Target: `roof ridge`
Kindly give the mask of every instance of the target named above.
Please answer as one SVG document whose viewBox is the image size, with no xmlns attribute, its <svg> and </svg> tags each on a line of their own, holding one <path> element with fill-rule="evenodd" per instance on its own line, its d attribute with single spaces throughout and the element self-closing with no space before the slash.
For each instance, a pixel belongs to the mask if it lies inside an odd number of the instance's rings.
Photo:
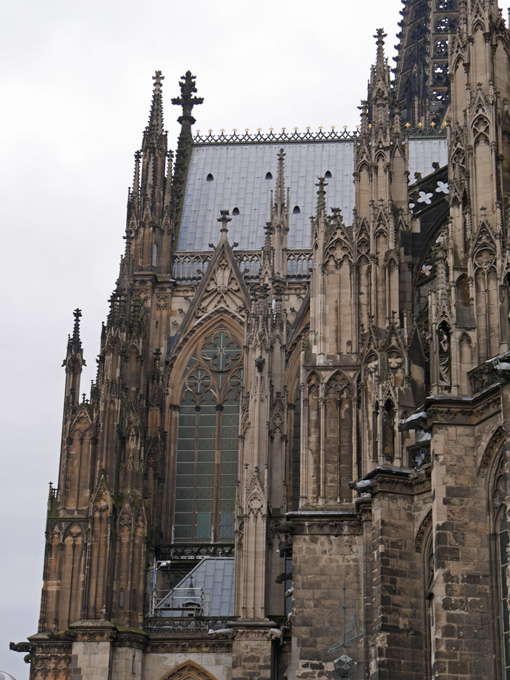
<svg viewBox="0 0 510 680">
<path fill-rule="evenodd" d="M 242 134 L 234 128 L 233 133 L 227 134 L 223 128 L 219 134 L 215 135 L 212 130 L 208 130 L 208 134 L 201 135 L 198 129 L 193 136 L 193 143 L 198 144 L 218 143 L 225 142 L 231 143 L 262 142 L 315 141 L 336 141 L 345 140 L 352 141 L 358 133 L 349 131 L 345 125 L 342 131 L 336 130 L 335 126 L 331 126 L 331 131 L 325 131 L 321 125 L 317 132 L 312 132 L 310 127 L 306 127 L 306 131 L 300 132 L 295 127 L 292 132 L 287 132 L 287 128 L 282 128 L 281 132 L 276 132 L 271 127 L 268 133 L 263 133 L 260 128 L 254 133 L 250 133 L 247 128 Z"/>
<path fill-rule="evenodd" d="M 260 128 L 254 133 L 250 133 L 249 129 L 245 129 L 244 133 L 240 132 L 235 128 L 231 134 L 227 133 L 222 129 L 219 134 L 214 134 L 211 128 L 206 134 L 200 134 L 200 130 L 196 131 L 192 138 L 193 144 L 200 145 L 224 143 L 237 143 L 241 144 L 252 143 L 274 143 L 297 142 L 310 142 L 353 141 L 359 136 L 359 130 L 349 131 L 346 125 L 340 132 L 332 125 L 330 131 L 325 131 L 321 125 L 318 131 L 312 132 L 310 127 L 306 127 L 306 131 L 301 132 L 295 127 L 292 132 L 287 132 L 287 128 L 282 128 L 281 132 L 276 132 L 271 127 L 268 133 L 263 133 Z M 436 127 L 434 123 L 426 127 L 420 124 L 415 129 L 407 125 L 403 127 L 405 132 L 409 137 L 446 137 L 446 126 Z"/>
</svg>

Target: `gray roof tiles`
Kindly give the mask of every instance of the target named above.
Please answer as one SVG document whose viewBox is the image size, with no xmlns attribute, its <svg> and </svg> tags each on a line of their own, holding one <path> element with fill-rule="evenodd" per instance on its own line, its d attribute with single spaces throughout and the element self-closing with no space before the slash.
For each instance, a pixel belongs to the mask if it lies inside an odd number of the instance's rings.
<svg viewBox="0 0 510 680">
<path fill-rule="evenodd" d="M 207 251 L 210 243 L 216 244 L 219 239 L 219 226 L 217 219 L 221 210 L 229 209 L 232 220 L 229 224 L 229 241 L 238 243 L 241 250 L 259 250 L 264 242 L 264 227 L 270 216 L 271 190 L 275 189 L 277 174 L 277 159 L 280 148 L 285 150 L 285 184 L 290 193 L 290 228 L 287 245 L 291 249 L 305 249 L 311 247 L 311 233 L 310 216 L 315 213 L 317 196 L 317 178 L 329 171 L 332 177 L 326 180 L 326 202 L 328 209 L 335 207 L 341 208 L 345 224 L 352 224 L 355 201 L 353 174 L 353 142 L 348 140 L 331 142 L 231 143 L 193 145 L 186 185 L 177 251 Z M 446 140 L 442 138 L 409 139 L 409 183 L 414 183 L 414 173 L 419 172 L 424 176 L 433 171 L 432 163 L 437 161 L 441 167 L 447 163 L 447 151 Z M 234 208 L 238 209 L 239 215 L 232 215 Z M 267 173 L 271 173 L 272 179 L 266 179 Z"/>
<path fill-rule="evenodd" d="M 270 216 L 270 198 L 276 184 L 278 151 L 283 147 L 285 151 L 285 183 L 290 191 L 290 229 L 287 246 L 297 249 L 310 247 L 311 230 L 309 217 L 315 212 L 317 178 L 329 171 L 332 176 L 328 181 L 327 194 L 327 207 L 341 207 L 347 223 L 351 223 L 354 204 L 354 187 L 352 177 L 353 143 L 348 141 L 316 143 L 233 144 L 194 146 L 192 152 L 186 186 L 178 245 L 178 251 L 194 251 L 207 250 L 209 242 L 217 243 L 219 236 L 219 225 L 216 221 L 221 209 L 228 209 L 232 218 L 229 228 L 229 240 L 238 242 L 241 249 L 250 250 L 260 249 L 264 241 L 264 227 Z M 237 207 L 240 215 L 232 216 L 232 210 Z M 299 206 L 299 213 L 293 213 L 295 206 Z M 265 179 L 268 172 L 272 174 L 272 179 Z M 213 181 L 206 181 L 209 174 L 213 176 Z"/>
<path fill-rule="evenodd" d="M 162 609 L 161 616 L 179 616 L 178 609 L 184 606 L 186 602 L 195 602 L 200 605 L 200 590 L 203 589 L 208 605 L 208 610 L 203 614 L 207 616 L 216 617 L 233 615 L 234 579 L 234 558 L 213 558 L 205 557 L 178 583 L 174 591 L 175 597 L 170 593 L 160 601 L 158 608 Z M 170 607 L 166 611 L 164 607 Z"/>
</svg>

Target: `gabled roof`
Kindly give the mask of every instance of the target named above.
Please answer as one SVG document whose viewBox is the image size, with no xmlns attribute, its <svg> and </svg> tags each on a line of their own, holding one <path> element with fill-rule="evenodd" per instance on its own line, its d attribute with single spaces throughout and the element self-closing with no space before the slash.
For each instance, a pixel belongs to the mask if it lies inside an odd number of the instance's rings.
<svg viewBox="0 0 510 680">
<path fill-rule="evenodd" d="M 289 190 L 290 204 L 288 249 L 307 249 L 311 247 L 311 232 L 310 217 L 315 214 L 318 176 L 326 177 L 326 200 L 328 212 L 333 207 L 341 208 L 345 225 L 352 225 L 355 203 L 354 172 L 354 143 L 351 138 L 332 141 L 287 141 L 241 143 L 224 142 L 193 145 L 187 178 L 177 251 L 207 251 L 210 243 L 217 240 L 217 217 L 221 210 L 229 210 L 232 220 L 229 225 L 229 239 L 231 243 L 238 242 L 240 250 L 258 250 L 263 246 L 265 237 L 264 226 L 270 218 L 271 191 L 276 185 L 278 154 L 283 147 L 285 154 L 285 184 Z M 414 173 L 419 172 L 425 176 L 433 171 L 433 161 L 443 167 L 447 162 L 446 138 L 409 138 L 409 183 L 414 183 Z"/>
<path fill-rule="evenodd" d="M 354 204 L 353 164 L 353 141 L 326 142 L 193 145 L 189 167 L 178 244 L 178 251 L 196 251 L 207 250 L 208 244 L 216 240 L 216 218 L 220 210 L 228 209 L 232 218 L 229 228 L 230 242 L 237 242 L 241 250 L 258 250 L 263 246 L 265 237 L 264 226 L 270 218 L 271 190 L 275 190 L 278 165 L 278 153 L 282 147 L 285 153 L 285 185 L 289 188 L 290 204 L 290 227 L 287 246 L 292 249 L 310 248 L 311 238 L 310 217 L 315 211 L 317 178 L 331 172 L 331 178 L 326 179 L 328 208 L 335 207 L 341 208 L 347 222 L 351 223 Z"/>
</svg>

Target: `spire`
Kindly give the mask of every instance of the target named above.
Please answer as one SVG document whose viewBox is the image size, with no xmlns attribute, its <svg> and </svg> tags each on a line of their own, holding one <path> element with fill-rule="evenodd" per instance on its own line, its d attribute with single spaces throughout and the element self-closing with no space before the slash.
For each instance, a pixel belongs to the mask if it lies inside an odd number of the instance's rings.
<svg viewBox="0 0 510 680">
<path fill-rule="evenodd" d="M 377 52 L 375 70 L 378 75 L 383 78 L 385 75 L 385 69 L 387 65 L 384 53 L 384 41 L 387 36 L 382 28 L 378 28 L 376 34 L 376 35 L 372 37 L 376 38 Z"/>
<path fill-rule="evenodd" d="M 143 138 L 142 151 L 146 151 L 149 147 L 160 146 L 160 141 L 164 136 L 166 144 L 166 134 L 163 128 L 163 113 L 162 90 L 162 82 L 164 77 L 160 71 L 156 71 L 153 77 L 154 82 L 153 91 L 148 124 L 144 132 Z"/>
<path fill-rule="evenodd" d="M 325 188 L 327 184 L 324 177 L 319 177 L 319 182 L 315 185 L 318 187 L 317 196 L 318 197 L 317 202 L 317 219 L 319 219 L 322 214 L 326 212 L 326 200 L 325 202 L 326 192 Z"/>
<path fill-rule="evenodd" d="M 466 7 L 466 0 L 455 2 L 429 2 L 425 0 L 403 0 L 402 18 L 399 24 L 401 29 L 398 35 L 398 40 L 394 83 L 395 97 L 400 103 L 402 122 L 413 128 L 420 126 L 429 126 L 433 121 L 437 127 L 443 122 L 448 107 L 450 92 L 450 81 L 448 73 L 448 58 L 449 46 L 460 20 L 461 25 L 465 25 Z"/>
<path fill-rule="evenodd" d="M 65 367 L 66 374 L 65 397 L 65 402 L 66 406 L 76 404 L 79 397 L 80 379 L 82 368 L 86 363 L 83 357 L 82 345 L 80 335 L 80 319 L 82 315 L 81 310 L 77 308 L 73 311 L 74 319 L 73 334 L 68 337 L 66 357 L 62 365 Z"/>
<path fill-rule="evenodd" d="M 172 170 L 173 156 L 173 152 L 169 149 L 167 156 L 167 172 L 165 188 L 164 204 L 165 208 L 168 208 L 170 204 L 171 198 Z"/>
<path fill-rule="evenodd" d="M 163 134 L 163 115 L 162 92 L 162 82 L 164 78 L 161 71 L 158 70 L 153 77 L 154 83 L 153 95 L 148 125 L 147 130 L 152 133 L 159 134 Z"/>
<path fill-rule="evenodd" d="M 285 178 L 284 174 L 285 166 L 285 153 L 283 148 L 280 148 L 278 155 L 278 164 L 274 203 L 273 202 L 273 194 L 271 191 L 271 220 L 268 224 L 266 230 L 266 241 L 264 249 L 267 262 L 270 265 L 267 271 L 272 270 L 272 273 L 278 277 L 285 277 L 287 264 L 287 235 L 289 231 L 289 192 L 285 187 Z"/>
<path fill-rule="evenodd" d="M 130 194 L 127 227 L 133 230 L 136 242 L 135 246 L 141 255 L 141 266 L 146 270 L 151 267 L 154 238 L 154 234 L 149 227 L 149 222 L 160 226 L 163 214 L 163 203 L 166 179 L 167 135 L 163 128 L 162 84 L 163 78 L 161 71 L 156 71 L 153 77 L 154 84 L 148 124 L 144 131 L 141 151 L 135 152 L 135 166 L 132 192 Z M 139 230 L 142 224 L 145 230 L 143 234 Z"/>
<path fill-rule="evenodd" d="M 285 209 L 285 191 L 284 168 L 285 153 L 283 148 L 281 148 L 278 155 L 278 165 L 275 200 L 275 210 L 277 218 L 281 218 Z"/>
<path fill-rule="evenodd" d="M 80 335 L 80 319 L 82 315 L 82 311 L 78 308 L 73 311 L 74 318 L 73 335 L 70 341 L 74 350 L 77 351 L 81 349 L 82 345 Z"/>
<path fill-rule="evenodd" d="M 389 94 L 390 82 L 390 71 L 384 50 L 384 40 L 386 35 L 382 29 L 378 29 L 375 36 L 377 48 L 376 55 L 376 63 L 372 66 L 369 87 L 369 99 L 373 105 L 374 101 L 384 93 L 385 95 Z"/>
<path fill-rule="evenodd" d="M 377 48 L 376 57 L 376 63 L 372 66 L 367 98 L 369 118 L 370 123 L 374 132 L 380 129 L 387 129 L 390 115 L 390 104 L 393 98 L 390 76 L 390 69 L 384 53 L 384 39 L 386 35 L 382 29 L 378 29 L 375 36 Z"/>
</svg>

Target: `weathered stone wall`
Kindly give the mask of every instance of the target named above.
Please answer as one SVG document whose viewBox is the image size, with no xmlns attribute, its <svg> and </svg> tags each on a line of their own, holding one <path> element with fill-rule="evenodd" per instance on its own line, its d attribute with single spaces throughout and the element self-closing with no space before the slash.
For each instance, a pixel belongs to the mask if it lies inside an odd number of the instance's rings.
<svg viewBox="0 0 510 680">
<path fill-rule="evenodd" d="M 294 677 L 305 680 L 331 677 L 334 659 L 345 653 L 341 648 L 332 653 L 327 650 L 339 643 L 344 629 L 344 600 L 346 608 L 346 620 L 350 622 L 354 614 L 362 615 L 362 547 L 361 524 L 353 512 L 350 517 L 340 520 L 336 517 L 325 519 L 311 512 L 305 519 L 296 521 L 296 530 L 293 541 L 293 582 L 294 586 L 292 624 L 293 636 L 296 642 L 293 652 Z M 352 679 L 363 678 L 362 666 L 363 654 L 361 641 L 347 647 L 347 653 L 358 662 L 358 667 Z"/>
<path fill-rule="evenodd" d="M 250 639 L 246 636 L 242 636 L 240 639 L 236 639 L 233 644 L 232 663 L 232 680 L 249 680 L 253 679 L 268 680 L 272 680 L 272 669 L 273 655 L 272 642 L 266 639 Z"/>
<path fill-rule="evenodd" d="M 110 680 L 112 677 L 112 647 L 109 641 L 77 641 L 73 643 L 71 666 L 71 676 L 72 680 Z"/>
<path fill-rule="evenodd" d="M 433 429 L 433 450 L 434 462 L 432 477 L 435 494 L 433 513 L 435 583 L 433 587 L 433 604 L 435 620 L 435 628 L 432 643 L 434 678 L 451 680 L 461 678 L 476 680 L 495 676 L 494 659 L 494 636 L 491 591 L 491 582 L 487 479 L 478 474 L 479 449 L 477 445 L 477 428 L 468 424 L 438 424 Z M 490 427 L 486 421 L 478 430 L 486 430 Z"/>
<path fill-rule="evenodd" d="M 389 680 L 397 677 L 401 680 L 422 680 L 427 677 L 426 666 L 424 564 L 422 557 L 415 549 L 415 524 L 416 517 L 415 498 L 410 489 L 400 485 L 395 488 L 386 488 L 382 483 L 373 499 L 372 507 L 371 586 L 373 596 L 372 617 L 367 630 L 370 656 L 370 679 Z"/>
</svg>

